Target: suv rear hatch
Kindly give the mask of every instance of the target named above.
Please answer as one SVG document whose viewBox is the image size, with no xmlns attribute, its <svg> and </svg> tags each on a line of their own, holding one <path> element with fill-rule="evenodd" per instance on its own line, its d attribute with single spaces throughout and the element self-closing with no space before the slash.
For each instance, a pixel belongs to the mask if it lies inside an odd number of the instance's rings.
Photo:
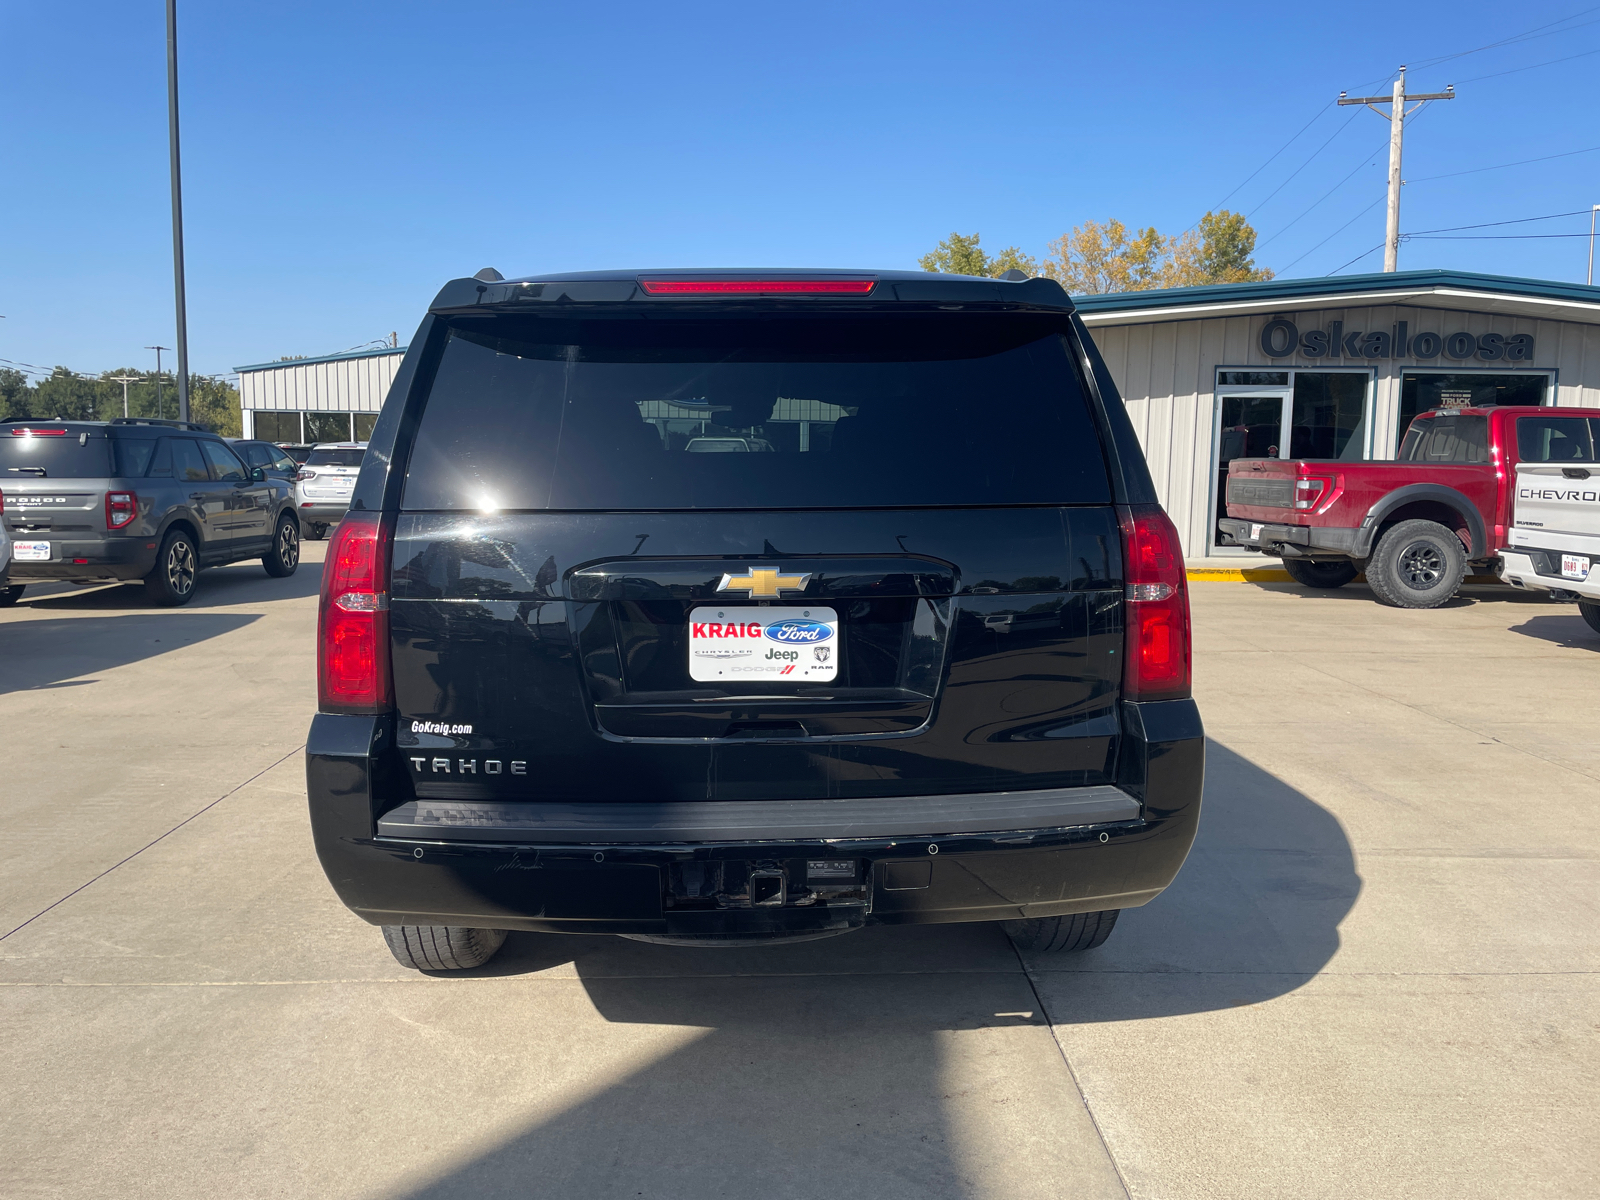
<svg viewBox="0 0 1600 1200">
<path fill-rule="evenodd" d="M 56 421 L 42 420 L 0 425 L 0 492 L 5 493 L 5 528 L 23 536 L 106 531 L 105 503 L 111 477 L 129 472 L 132 464 L 118 463 L 122 446 L 108 437 L 103 427 Z"/>
<path fill-rule="evenodd" d="M 1098 434 L 1072 357 L 1066 313 L 810 313 L 753 307 L 714 315 L 456 315 L 437 359 L 411 451 L 391 559 L 393 686 L 407 771 L 418 798 L 571 801 L 798 799 L 1056 788 L 1108 783 L 1114 775 L 1124 631 L 1121 535 Z M 743 453 L 705 452 L 706 438 L 741 440 Z"/>
</svg>

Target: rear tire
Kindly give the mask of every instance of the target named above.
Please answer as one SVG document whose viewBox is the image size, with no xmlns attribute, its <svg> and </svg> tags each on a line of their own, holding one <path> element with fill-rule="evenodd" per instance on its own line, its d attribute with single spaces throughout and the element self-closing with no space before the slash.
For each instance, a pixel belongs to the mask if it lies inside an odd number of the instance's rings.
<svg viewBox="0 0 1600 1200">
<path fill-rule="evenodd" d="M 262 559 L 263 566 L 269 576 L 283 578 L 294 574 L 300 560 L 299 535 L 298 524 L 292 516 L 286 513 L 280 519 L 274 533 L 271 547 Z"/>
<path fill-rule="evenodd" d="M 167 533 L 157 555 L 155 568 L 145 577 L 144 585 L 147 598 L 156 605 L 171 607 L 185 605 L 194 595 L 199 565 L 197 550 L 191 537 L 180 529 Z"/>
<path fill-rule="evenodd" d="M 21 598 L 27 585 L 9 585 L 0 588 L 0 606 L 8 606 L 16 604 Z"/>
<path fill-rule="evenodd" d="M 418 970 L 467 970 L 486 964 L 501 947 L 506 937 L 506 931 L 465 927 L 386 925 L 382 929 L 385 940 L 394 957 L 401 965 Z"/>
<path fill-rule="evenodd" d="M 1106 941 L 1115 926 L 1120 909 L 1063 916 L 1007 921 L 1001 922 L 1003 928 L 1018 948 L 1038 952 L 1080 952 L 1098 947 Z"/>
<path fill-rule="evenodd" d="M 317 523 L 308 523 L 305 527 L 303 534 L 304 540 L 313 541 L 319 541 L 324 540 L 327 534 L 328 525 Z"/>
<path fill-rule="evenodd" d="M 1466 560 L 1464 547 L 1455 532 L 1433 521 L 1414 519 L 1400 522 L 1382 534 L 1368 561 L 1367 580 L 1377 598 L 1387 605 L 1404 608 L 1425 609 L 1439 606 L 1455 595 L 1465 575 Z"/>
<path fill-rule="evenodd" d="M 1578 605 L 1580 615 L 1593 631 L 1600 635 L 1600 601 L 1579 600 Z"/>
<path fill-rule="evenodd" d="M 1289 558 L 1284 558 L 1283 566 L 1293 580 L 1304 586 L 1327 590 L 1339 588 L 1352 581 L 1358 574 L 1354 564 L 1348 560 L 1341 561 L 1321 562 Z"/>
</svg>

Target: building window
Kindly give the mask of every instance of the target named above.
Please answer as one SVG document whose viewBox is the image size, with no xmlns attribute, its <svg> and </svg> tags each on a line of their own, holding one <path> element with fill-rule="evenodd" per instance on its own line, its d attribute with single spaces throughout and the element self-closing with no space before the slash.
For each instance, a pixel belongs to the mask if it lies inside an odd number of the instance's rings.
<svg viewBox="0 0 1600 1200">
<path fill-rule="evenodd" d="M 351 441 L 351 414 L 340 412 L 308 412 L 304 414 L 307 440 L 313 443 Z"/>
<path fill-rule="evenodd" d="M 301 417 L 300 412 L 278 412 L 256 410 L 253 419 L 253 433 L 256 438 L 272 442 L 291 443 L 298 443 L 302 442 Z"/>
<path fill-rule="evenodd" d="M 353 413 L 354 433 L 354 441 L 365 442 L 369 440 L 374 429 L 378 414 L 374 413 Z"/>
<path fill-rule="evenodd" d="M 1397 437 L 1402 442 L 1413 419 L 1420 413 L 1443 408 L 1483 407 L 1511 405 L 1543 405 L 1550 402 L 1550 377 L 1544 373 L 1499 374 L 1477 371 L 1446 373 L 1405 371 L 1402 378 L 1400 413 Z"/>
</svg>

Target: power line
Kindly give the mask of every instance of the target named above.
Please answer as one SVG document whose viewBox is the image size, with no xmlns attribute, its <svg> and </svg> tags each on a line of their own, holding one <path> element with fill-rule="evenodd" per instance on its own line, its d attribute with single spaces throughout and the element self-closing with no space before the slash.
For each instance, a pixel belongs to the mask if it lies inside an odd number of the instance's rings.
<svg viewBox="0 0 1600 1200">
<path fill-rule="evenodd" d="M 1342 125 L 1288 177 L 1271 193 L 1263 200 L 1254 207 L 1248 215 L 1253 216 L 1257 213 L 1323 151 L 1336 138 L 1354 121 L 1355 113 Z"/>
<path fill-rule="evenodd" d="M 1380 196 L 1354 216 L 1347 222 L 1303 254 L 1285 266 L 1285 271 L 1313 253 L 1368 213 L 1380 203 L 1384 203 L 1385 197 Z"/>
<path fill-rule="evenodd" d="M 1600 48 L 1556 59 L 1477 77 L 1470 77 L 1460 82 L 1470 82 L 1484 80 L 1556 64 L 1600 53 Z"/>
<path fill-rule="evenodd" d="M 1454 177 L 1470 174 L 1502 169 L 1582 154 L 1600 151 L 1600 146 L 1578 150 L 1491 166 L 1408 180 L 1408 184 Z"/>
<path fill-rule="evenodd" d="M 1283 153 L 1313 125 L 1317 122 L 1328 109 L 1335 106 L 1331 102 L 1320 107 L 1309 121 L 1242 182 L 1214 205 L 1207 209 L 1207 213 L 1217 210 L 1255 178 Z M 1195 228 L 1199 222 L 1197 221 L 1183 232 L 1188 232 Z"/>
<path fill-rule="evenodd" d="M 1570 31 L 1597 22 L 1592 21 L 1558 30 L 1551 28 L 1600 10 L 1600 6 L 1594 6 L 1559 19 L 1472 49 L 1421 61 L 1414 64 L 1418 69 L 1429 67 L 1499 47 Z M 1551 31 L 1546 33 L 1541 30 Z"/>
<path fill-rule="evenodd" d="M 1364 252 L 1340 267 L 1329 273 L 1326 277 L 1330 277 L 1336 274 L 1371 254 L 1377 250 L 1385 248 L 1387 242 L 1379 244 Z"/>
<path fill-rule="evenodd" d="M 1589 215 L 1591 210 L 1585 209 L 1566 213 L 1485 223 L 1456 227 L 1448 227 L 1432 230 L 1417 231 L 1405 236 L 1417 236 L 1455 232 L 1462 230 L 1474 229 L 1554 219 L 1576 215 Z"/>
<path fill-rule="evenodd" d="M 1261 249 L 1292 227 L 1329 198 L 1365 167 L 1372 165 L 1373 160 L 1372 153 L 1364 155 L 1356 167 L 1310 206 L 1260 244 Z"/>
<path fill-rule="evenodd" d="M 1403 235 L 1403 238 L 1417 238 L 1425 240 L 1514 240 L 1564 238 L 1587 238 L 1591 236 L 1586 232 L 1578 233 L 1501 235 L 1463 235 L 1443 236 L 1424 234 Z"/>
</svg>

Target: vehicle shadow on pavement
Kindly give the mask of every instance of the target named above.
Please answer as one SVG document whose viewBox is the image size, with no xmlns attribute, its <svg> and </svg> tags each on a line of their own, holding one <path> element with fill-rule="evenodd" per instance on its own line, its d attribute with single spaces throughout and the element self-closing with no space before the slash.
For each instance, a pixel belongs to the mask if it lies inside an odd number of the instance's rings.
<svg viewBox="0 0 1600 1200">
<path fill-rule="evenodd" d="M 763 950 L 676 949 L 610 939 L 515 935 L 485 974 L 514 975 L 574 963 L 590 1004 L 604 1021 L 635 1028 L 615 1036 L 635 1039 L 666 1025 L 705 1032 L 647 1065 L 406 1195 L 417 1200 L 513 1195 L 792 1196 L 955 1197 L 1100 1193 L 1108 1165 L 1046 1024 L 1137 1020 L 1234 1007 L 1282 996 L 1314 977 L 1339 947 L 1338 927 L 1361 890 L 1349 842 L 1332 814 L 1227 747 L 1211 742 L 1202 833 L 1176 884 L 1148 907 L 1126 912 L 1106 946 L 1083 955 L 1027 956 L 1027 973 L 999 928 L 985 924 L 872 929 L 830 940 Z"/>
<path fill-rule="evenodd" d="M 90 618 L 80 617 L 0 622 L 0 693 L 67 685 L 62 682 L 120 667 L 229 633 L 260 619 L 254 614 L 205 614 L 164 610 L 152 613 Z"/>
<path fill-rule="evenodd" d="M 321 563 L 303 563 L 293 576 L 282 579 L 268 576 L 257 562 L 204 569 L 199 574 L 194 595 L 182 611 L 302 598 L 316 595 L 320 589 Z M 103 586 L 33 598 L 25 596 L 19 605 L 43 611 L 145 610 L 155 613 L 172 611 L 153 604 L 145 597 L 142 583 L 135 582 L 118 585 Z"/>
<path fill-rule="evenodd" d="M 1573 608 L 1566 614 L 1553 613 L 1531 618 L 1519 625 L 1509 626 L 1510 631 L 1549 642 L 1564 648 L 1584 649 L 1600 653 L 1600 637 Z"/>
</svg>

